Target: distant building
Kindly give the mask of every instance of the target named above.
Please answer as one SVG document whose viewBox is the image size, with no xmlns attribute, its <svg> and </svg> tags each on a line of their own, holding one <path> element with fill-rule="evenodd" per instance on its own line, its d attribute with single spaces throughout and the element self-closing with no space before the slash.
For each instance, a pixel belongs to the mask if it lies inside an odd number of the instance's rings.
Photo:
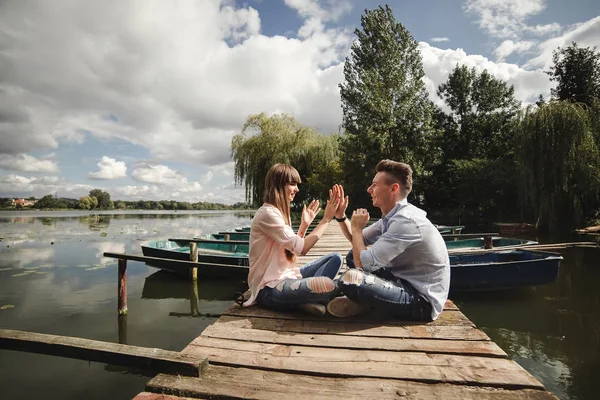
<svg viewBox="0 0 600 400">
<path fill-rule="evenodd" d="M 16 199 L 12 199 L 12 205 L 13 207 L 17 207 L 19 204 L 23 207 L 32 206 L 34 205 L 36 201 L 35 200 L 31 200 L 20 198 Z"/>
</svg>

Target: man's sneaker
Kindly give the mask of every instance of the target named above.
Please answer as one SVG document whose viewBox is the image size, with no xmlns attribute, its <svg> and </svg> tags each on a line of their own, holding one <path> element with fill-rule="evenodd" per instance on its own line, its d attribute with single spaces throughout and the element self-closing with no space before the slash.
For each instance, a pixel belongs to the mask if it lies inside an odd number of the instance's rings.
<svg viewBox="0 0 600 400">
<path fill-rule="evenodd" d="M 326 313 L 326 306 L 322 304 L 316 303 L 308 303 L 300 306 L 298 308 L 310 314 L 318 316 L 324 316 Z"/>
<path fill-rule="evenodd" d="M 327 312 L 332 315 L 336 317 L 343 318 L 350 317 L 363 314 L 370 311 L 371 307 L 367 305 L 360 305 L 354 302 L 345 296 L 337 297 L 330 301 L 327 306 Z"/>
</svg>

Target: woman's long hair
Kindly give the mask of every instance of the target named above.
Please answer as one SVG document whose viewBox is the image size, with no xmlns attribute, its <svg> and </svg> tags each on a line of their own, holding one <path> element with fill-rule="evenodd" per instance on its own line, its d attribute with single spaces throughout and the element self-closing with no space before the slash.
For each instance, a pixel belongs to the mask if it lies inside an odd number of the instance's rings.
<svg viewBox="0 0 600 400">
<path fill-rule="evenodd" d="M 282 214 L 287 225 L 291 226 L 290 207 L 290 201 L 285 190 L 287 184 L 293 183 L 300 184 L 301 182 L 300 175 L 296 169 L 290 165 L 278 163 L 272 166 L 268 172 L 265 179 L 265 188 L 263 201 L 276 207 Z M 296 257 L 286 249 L 286 255 L 288 259 L 295 261 Z"/>
</svg>

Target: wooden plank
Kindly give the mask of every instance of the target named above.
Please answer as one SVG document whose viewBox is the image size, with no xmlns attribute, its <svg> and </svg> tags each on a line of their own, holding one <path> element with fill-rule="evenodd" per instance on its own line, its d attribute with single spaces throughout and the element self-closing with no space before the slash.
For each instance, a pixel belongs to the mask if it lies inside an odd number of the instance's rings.
<svg viewBox="0 0 600 400">
<path fill-rule="evenodd" d="M 207 338 L 203 338 L 202 345 L 189 345 L 182 353 L 195 357 L 208 357 L 212 365 L 248 367 L 275 371 L 316 375 L 346 377 L 365 377 L 410 380 L 433 383 L 447 383 L 501 387 L 544 389 L 542 384 L 512 360 L 498 358 L 434 354 L 429 354 L 418 352 L 395 352 L 372 350 L 362 350 L 319 348 L 245 342 Z"/>
<path fill-rule="evenodd" d="M 141 392 L 132 399 L 135 400 L 192 400 L 192 398 L 186 397 L 181 397 L 172 395 L 155 393 L 145 392 Z M 194 399 L 205 399 L 205 397 L 194 397 Z M 170 375 L 165 375 L 168 376 Z"/>
<path fill-rule="evenodd" d="M 366 337 L 415 338 L 426 339 L 457 340 L 489 340 L 488 335 L 472 326 L 457 325 L 453 326 L 435 326 L 421 325 L 391 326 L 369 323 L 349 322 L 342 324 L 334 322 L 311 320 L 293 320 L 258 318 L 245 318 L 222 316 L 216 323 L 226 322 L 233 320 L 239 321 L 239 327 L 265 330 L 271 330 L 287 332 L 343 335 Z"/>
<path fill-rule="evenodd" d="M 203 331 L 202 336 L 195 339 L 191 344 L 201 344 L 204 337 L 289 345 L 351 349 L 399 351 L 419 351 L 428 353 L 474 355 L 486 355 L 492 357 L 507 358 L 507 354 L 492 341 L 467 341 L 431 339 L 383 338 L 362 337 L 325 334 L 309 334 L 251 329 L 247 327 L 237 327 L 239 320 L 235 320 L 228 323 L 217 323 L 208 327 Z"/>
<path fill-rule="evenodd" d="M 290 398 L 302 400 L 313 400 L 342 399 L 349 400 L 374 398 L 380 400 L 402 399 L 447 400 L 462 400 L 470 398 L 481 400 L 558 400 L 546 391 L 531 389 L 510 390 L 486 387 L 464 386 L 448 384 L 426 384 L 412 381 L 369 378 L 343 378 L 312 376 L 301 374 L 289 374 L 272 371 L 256 370 L 245 368 L 235 368 L 210 365 L 204 371 L 201 378 L 180 377 L 160 374 L 145 385 L 149 391 L 195 397 L 276 400 Z"/>
<path fill-rule="evenodd" d="M 329 315 L 323 316 L 313 316 L 307 313 L 292 311 L 283 313 L 279 313 L 256 306 L 242 308 L 238 307 L 232 307 L 222 314 L 240 317 L 289 319 L 294 320 L 313 320 L 323 322 L 332 322 L 342 324 L 350 322 L 357 322 L 380 323 L 385 322 L 386 325 L 394 326 L 423 325 L 431 326 L 448 325 L 458 325 L 475 326 L 461 311 L 453 310 L 443 311 L 435 321 L 426 323 L 417 321 L 407 321 L 392 319 L 384 313 L 374 310 L 368 314 L 349 318 L 337 318 Z"/>
<path fill-rule="evenodd" d="M 23 351 L 99 362 L 153 370 L 159 372 L 174 373 L 184 375 L 197 376 L 208 361 L 202 358 L 191 357 L 181 353 L 154 348 L 149 348 L 70 337 L 36 333 L 4 329 L 0 329 L 0 349 Z"/>
</svg>

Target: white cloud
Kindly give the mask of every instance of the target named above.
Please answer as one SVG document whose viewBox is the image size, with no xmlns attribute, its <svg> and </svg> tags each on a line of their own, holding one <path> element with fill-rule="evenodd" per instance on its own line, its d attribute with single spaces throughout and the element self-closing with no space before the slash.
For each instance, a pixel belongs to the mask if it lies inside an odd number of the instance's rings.
<svg viewBox="0 0 600 400">
<path fill-rule="evenodd" d="M 0 154 L 0 168 L 17 171 L 28 172 L 42 172 L 51 173 L 58 172 L 59 169 L 55 161 L 44 159 L 39 159 L 27 154 L 20 153 L 18 154 Z"/>
<path fill-rule="evenodd" d="M 552 85 L 547 75 L 541 70 L 527 70 L 515 64 L 505 63 L 496 63 L 481 55 L 470 55 L 461 49 L 442 49 L 434 47 L 424 42 L 419 42 L 419 48 L 423 57 L 423 64 L 426 75 L 425 82 L 431 98 L 438 105 L 442 106 L 443 102 L 436 94 L 437 88 L 440 84 L 446 81 L 449 74 L 457 64 L 473 67 L 480 72 L 485 69 L 496 78 L 504 80 L 510 85 L 514 85 L 516 99 L 525 103 L 533 103 L 541 93 L 548 98 Z"/>
<path fill-rule="evenodd" d="M 17 197 L 25 195 L 29 196 L 33 196 L 37 198 L 50 194 L 60 197 L 78 198 L 86 195 L 94 188 L 90 185 L 69 183 L 66 179 L 54 176 L 32 177 L 28 177 L 12 174 L 5 176 L 0 176 L 0 191 L 4 196 Z"/>
<path fill-rule="evenodd" d="M 318 24 L 298 40 L 279 36 L 267 37 L 260 34 L 260 17 L 252 7 L 236 7 L 233 2 L 182 0 L 178 1 L 136 0 L 107 3 L 88 0 L 64 0 L 60 9 L 47 1 L 25 2 L 0 2 L 0 67 L 3 71 L 0 86 L 0 152 L 9 154 L 28 153 L 36 149 L 55 149 L 63 142 L 82 143 L 89 136 L 103 138 L 108 144 L 112 140 L 121 140 L 147 148 L 151 158 L 165 162 L 173 161 L 212 166 L 229 162 L 231 137 L 238 132 L 249 114 L 285 112 L 296 115 L 304 124 L 329 132 L 336 131 L 341 119 L 338 84 L 342 75 L 342 62 L 351 41 L 351 35 L 346 30 L 326 29 Z M 329 1 L 313 10 L 310 2 L 297 1 L 292 4 L 301 10 L 307 21 L 313 17 L 322 22 L 333 21 L 349 9 L 349 1 Z"/>
<path fill-rule="evenodd" d="M 532 48 L 536 43 L 532 41 L 526 41 L 514 42 L 511 40 L 504 40 L 496 49 L 494 53 L 496 57 L 498 62 L 502 61 L 508 56 L 514 53 L 521 53 L 526 51 Z"/>
<path fill-rule="evenodd" d="M 301 17 L 305 20 L 298 32 L 299 38 L 306 38 L 324 31 L 324 24 L 329 21 L 336 21 L 345 14 L 351 11 L 352 7 L 351 1 L 343 0 L 328 0 L 325 5 L 322 1 L 316 0 L 283 0 L 288 7 L 295 9 Z M 336 32 L 336 30 L 328 30 L 329 33 Z M 323 3 L 326 7 L 322 7 Z"/>
<path fill-rule="evenodd" d="M 467 0 L 463 6 L 464 10 L 478 17 L 478 25 L 492 37 L 503 38 L 518 39 L 526 32 L 542 35 L 556 32 L 560 29 L 560 25 L 553 23 L 554 24 L 530 26 L 526 24 L 527 19 L 542 12 L 546 7 L 546 0 Z"/>
<path fill-rule="evenodd" d="M 446 37 L 434 37 L 429 40 L 432 42 L 446 42 L 450 41 L 450 39 Z"/>
<path fill-rule="evenodd" d="M 99 170 L 88 174 L 89 178 L 93 179 L 102 180 L 109 180 L 121 178 L 126 177 L 126 172 L 127 168 L 125 162 L 121 161 L 105 156 L 103 156 L 101 160 L 97 165 Z"/>
<path fill-rule="evenodd" d="M 525 68 L 547 68 L 551 66 L 552 62 L 552 53 L 559 47 L 569 46 L 572 42 L 576 42 L 579 47 L 592 47 L 596 46 L 600 47 L 600 15 L 585 22 L 573 25 L 565 30 L 562 35 L 549 39 L 539 44 L 538 48 L 539 54 L 527 62 Z"/>
</svg>

